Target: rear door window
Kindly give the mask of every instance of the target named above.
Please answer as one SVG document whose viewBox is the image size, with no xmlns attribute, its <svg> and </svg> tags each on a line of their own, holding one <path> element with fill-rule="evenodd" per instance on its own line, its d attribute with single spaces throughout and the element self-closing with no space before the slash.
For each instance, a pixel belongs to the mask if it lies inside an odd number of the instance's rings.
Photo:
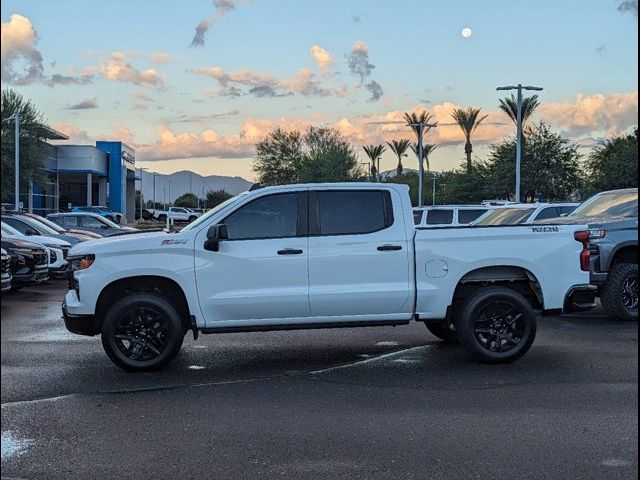
<svg viewBox="0 0 640 480">
<path fill-rule="evenodd" d="M 447 209 L 439 209 L 435 210 L 429 210 L 427 213 L 427 225 L 447 225 L 453 223 L 453 210 Z"/>
<path fill-rule="evenodd" d="M 74 216 L 64 216 L 60 217 L 56 217 L 55 220 L 56 221 L 60 224 L 64 225 L 65 227 L 69 227 L 73 228 L 78 226 L 78 218 Z"/>
<path fill-rule="evenodd" d="M 82 226 L 93 228 L 100 228 L 102 227 L 103 223 L 98 220 L 97 218 L 86 216 L 82 216 L 81 219 Z"/>
<path fill-rule="evenodd" d="M 458 224 L 469 224 L 477 219 L 487 211 L 486 209 L 460 209 L 458 212 Z"/>
<path fill-rule="evenodd" d="M 542 220 L 546 219 L 555 218 L 559 216 L 560 215 L 558 211 L 557 207 L 548 207 L 546 208 L 545 208 L 539 212 L 534 220 Z"/>
<path fill-rule="evenodd" d="M 578 206 L 562 206 L 558 207 L 561 214 L 566 215 L 567 215 L 573 212 L 577 207 Z"/>
<path fill-rule="evenodd" d="M 372 233 L 387 228 L 393 224 L 393 212 L 390 194 L 388 191 L 365 191 L 352 190 L 348 191 L 329 191 L 311 192 L 316 204 L 317 224 L 315 228 L 319 229 L 319 235 L 351 235 Z"/>
</svg>

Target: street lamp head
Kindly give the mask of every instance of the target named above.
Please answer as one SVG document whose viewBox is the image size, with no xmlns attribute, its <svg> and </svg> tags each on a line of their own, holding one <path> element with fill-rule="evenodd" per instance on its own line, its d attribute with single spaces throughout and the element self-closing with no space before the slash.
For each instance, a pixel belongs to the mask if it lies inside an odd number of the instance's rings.
<svg viewBox="0 0 640 480">
<path fill-rule="evenodd" d="M 526 86 L 522 88 L 526 90 L 542 91 L 543 89 L 542 87 Z"/>
</svg>

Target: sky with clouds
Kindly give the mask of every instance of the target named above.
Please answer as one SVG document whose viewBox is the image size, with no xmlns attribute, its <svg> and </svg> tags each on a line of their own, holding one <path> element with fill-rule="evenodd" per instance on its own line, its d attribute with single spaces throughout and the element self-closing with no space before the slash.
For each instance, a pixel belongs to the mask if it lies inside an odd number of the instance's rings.
<svg viewBox="0 0 640 480">
<path fill-rule="evenodd" d="M 164 0 L 111 1 L 63 0 L 2 0 L 2 87 L 13 87 L 34 101 L 55 128 L 68 134 L 74 143 L 88 143 L 100 139 L 120 139 L 135 147 L 138 165 L 164 174 L 188 168 L 202 174 L 239 175 L 252 180 L 251 161 L 255 142 L 276 126 L 303 129 L 312 124 L 336 127 L 358 147 L 413 136 L 401 122 L 403 111 L 431 110 L 441 125 L 427 133 L 427 141 L 440 146 L 430 158 L 433 170 L 457 167 L 464 155 L 462 133 L 451 123 L 450 112 L 457 106 L 480 106 L 490 117 L 476 132 L 474 146 L 478 159 L 486 156 L 489 144 L 514 133 L 506 117 L 498 111 L 496 86 L 521 83 L 544 87 L 535 119 L 547 121 L 569 138 L 586 146 L 605 136 L 618 134 L 638 124 L 638 1 L 604 0 L 450 0 L 347 0 L 190 0 L 183 2 Z M 396 163 L 390 154 L 383 156 L 382 169 L 392 169 Z M 468 39 L 460 34 L 465 26 L 474 32 Z M 404 167 L 416 167 L 417 159 L 409 158 Z"/>
</svg>

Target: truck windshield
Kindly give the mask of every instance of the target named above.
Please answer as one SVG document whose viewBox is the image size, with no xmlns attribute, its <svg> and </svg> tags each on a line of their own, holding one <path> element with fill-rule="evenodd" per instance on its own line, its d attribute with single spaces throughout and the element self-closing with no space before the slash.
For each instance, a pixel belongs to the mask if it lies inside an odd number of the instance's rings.
<svg viewBox="0 0 640 480">
<path fill-rule="evenodd" d="M 38 217 L 34 219 L 34 220 L 39 222 L 47 226 L 53 230 L 58 233 L 64 233 L 66 230 L 53 222 L 43 217 Z"/>
<path fill-rule="evenodd" d="M 475 222 L 472 224 L 475 226 L 506 225 L 515 225 L 525 223 L 528 218 L 536 209 L 534 208 L 501 208 L 486 213 Z"/>
<path fill-rule="evenodd" d="M 638 216 L 638 191 L 626 191 L 624 192 L 607 192 L 596 195 L 587 200 L 570 214 L 571 217 L 613 216 L 634 217 Z"/>
<path fill-rule="evenodd" d="M 202 224 L 208 221 L 210 217 L 230 205 L 238 201 L 242 198 L 242 194 L 232 197 L 210 210 L 188 225 L 180 231 L 188 231 L 192 229 L 197 228 Z"/>
</svg>

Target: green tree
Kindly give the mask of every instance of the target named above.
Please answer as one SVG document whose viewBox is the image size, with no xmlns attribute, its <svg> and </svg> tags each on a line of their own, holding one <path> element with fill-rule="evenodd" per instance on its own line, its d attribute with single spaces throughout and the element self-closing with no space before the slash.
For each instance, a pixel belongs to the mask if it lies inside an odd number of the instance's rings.
<svg viewBox="0 0 640 480">
<path fill-rule="evenodd" d="M 302 155 L 302 137 L 299 131 L 294 131 L 288 132 L 278 127 L 257 143 L 256 144 L 256 155 L 252 165 L 253 170 L 257 175 L 260 183 L 264 185 L 276 185 L 294 183 L 297 175 L 298 164 Z"/>
<path fill-rule="evenodd" d="M 430 162 L 429 157 L 431 154 L 437 147 L 435 144 L 423 144 L 422 149 L 423 160 L 426 167 L 426 173 L 430 172 Z M 416 157 L 419 157 L 419 148 L 418 143 L 414 143 L 410 146 Z"/>
<path fill-rule="evenodd" d="M 362 146 L 371 162 L 371 166 L 370 171 L 371 177 L 375 179 L 378 173 L 379 162 L 381 157 L 386 150 L 386 146 L 380 144 L 376 145 Z"/>
<path fill-rule="evenodd" d="M 411 143 L 411 141 L 407 139 L 402 139 L 398 141 L 394 140 L 386 143 L 398 158 L 397 172 L 397 176 L 402 176 L 404 169 L 402 163 L 402 157 L 407 156 L 406 151 L 409 147 Z"/>
<path fill-rule="evenodd" d="M 179 207 L 194 208 L 198 208 L 199 203 L 199 199 L 197 195 L 192 193 L 185 193 L 174 200 L 174 205 Z"/>
<path fill-rule="evenodd" d="M 349 143 L 336 129 L 325 127 L 316 127 L 310 126 L 303 137 L 303 154 L 298 166 L 297 178 L 298 182 L 307 183 L 341 182 L 358 180 L 362 176 L 362 172 L 358 165 L 358 158 L 353 148 Z"/>
<path fill-rule="evenodd" d="M 575 144 L 553 132 L 547 124 L 542 122 L 524 129 L 522 138 L 526 140 L 527 148 L 523 150 L 521 164 L 521 195 L 524 202 L 532 202 L 539 196 L 548 201 L 566 200 L 577 195 L 582 185 L 582 176 L 580 170 L 581 157 Z M 509 138 L 491 146 L 488 164 L 489 172 L 487 181 L 489 190 L 495 198 L 511 198 L 515 191 L 515 153 L 516 145 L 515 138 Z"/>
<path fill-rule="evenodd" d="M 4 89 L 1 94 L 0 111 L 2 120 L 1 127 L 1 196 L 3 202 L 13 202 L 14 188 L 14 158 L 15 153 L 14 146 L 15 125 L 13 120 L 7 120 L 18 112 L 20 119 L 20 136 L 19 140 L 20 152 L 20 192 L 27 192 L 29 180 L 38 181 L 43 177 L 42 166 L 46 151 L 44 142 L 50 132 L 44 116 L 31 101 L 12 89 Z"/>
<path fill-rule="evenodd" d="M 213 208 L 234 196 L 222 188 L 214 191 L 211 190 L 206 193 L 205 200 L 205 208 L 209 209 Z"/>
<path fill-rule="evenodd" d="M 517 122 L 517 100 L 512 93 L 511 96 L 499 100 L 499 108 L 511 119 L 514 124 Z M 525 125 L 537 107 L 539 106 L 538 95 L 534 95 L 529 97 L 525 97 L 522 102 L 522 107 L 521 111 L 522 117 L 522 124 Z"/>
<path fill-rule="evenodd" d="M 473 168 L 472 161 L 472 155 L 473 149 L 471 141 L 472 135 L 478 127 L 487 117 L 488 115 L 480 116 L 481 109 L 479 108 L 469 107 L 465 109 L 459 108 L 455 108 L 452 113 L 452 117 L 462 131 L 466 139 L 465 148 L 467 173 L 471 173 Z"/>
<path fill-rule="evenodd" d="M 413 131 L 416 137 L 416 140 L 419 141 L 420 128 L 417 124 L 421 123 L 424 124 L 428 124 L 433 125 L 438 123 L 433 121 L 434 117 L 433 114 L 425 110 L 419 113 L 413 112 L 407 112 L 402 115 L 404 119 Z M 432 127 L 430 126 L 423 126 L 422 131 L 423 137 Z"/>
<path fill-rule="evenodd" d="M 147 200 L 145 203 L 145 208 L 150 209 L 163 209 L 164 207 L 164 205 L 160 202 L 155 202 L 155 205 L 153 201 L 154 200 Z"/>
<path fill-rule="evenodd" d="M 358 159 L 353 148 L 345 138 L 335 129 L 324 127 L 316 127 L 310 126 L 303 135 L 297 131 L 288 132 L 278 128 L 271 132 L 256 144 L 256 157 L 253 163 L 253 169 L 257 174 L 259 182 L 264 185 L 272 185 L 311 182 L 340 182 L 357 180 L 362 173 L 358 165 Z"/>
<path fill-rule="evenodd" d="M 437 176 L 436 181 L 436 200 L 437 204 L 473 204 L 480 203 L 482 200 L 494 197 L 491 190 L 490 173 L 487 163 L 477 159 L 474 162 L 473 176 L 467 173 L 467 165 L 465 161 L 456 169 L 444 172 Z"/>
<path fill-rule="evenodd" d="M 602 191 L 624 188 L 638 187 L 638 130 L 636 127 L 633 132 L 607 139 L 594 147 L 587 160 L 586 164 L 588 175 L 585 194 L 588 195 Z"/>
</svg>

